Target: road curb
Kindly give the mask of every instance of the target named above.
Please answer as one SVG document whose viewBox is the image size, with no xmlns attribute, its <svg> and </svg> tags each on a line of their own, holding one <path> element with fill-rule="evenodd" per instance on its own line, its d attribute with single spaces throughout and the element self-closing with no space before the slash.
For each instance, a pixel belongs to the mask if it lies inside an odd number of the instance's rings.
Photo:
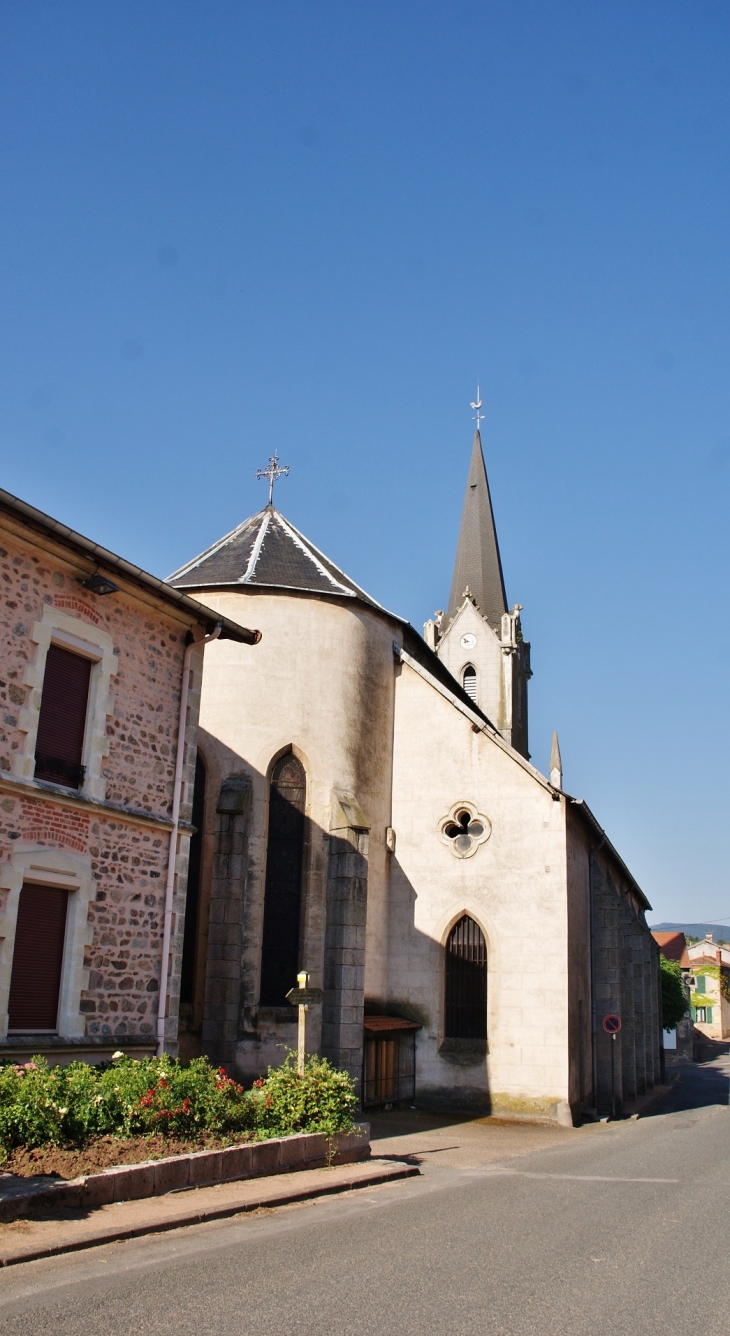
<svg viewBox="0 0 730 1336">
<path fill-rule="evenodd" d="M 670 1092 L 679 1079 L 681 1072 L 672 1073 L 669 1079 L 665 1078 L 665 1084 L 660 1090 L 653 1092 L 651 1096 L 647 1096 L 645 1101 L 638 1110 L 628 1117 L 638 1120 L 650 1114 L 660 1105 Z"/>
<path fill-rule="evenodd" d="M 254 1198 L 245 1198 L 219 1206 L 204 1207 L 197 1210 L 123 1228 L 100 1229 L 97 1234 L 58 1244 L 32 1248 L 0 1257 L 0 1268 L 83 1250 L 108 1243 L 124 1241 L 151 1234 L 166 1232 L 192 1225 L 252 1212 L 259 1209 L 279 1207 L 299 1202 L 421 1175 L 418 1166 L 401 1164 L 389 1164 L 385 1166 L 374 1166 L 367 1173 L 328 1183 L 324 1180 L 316 1184 L 306 1184 L 287 1192 L 282 1181 L 282 1190 L 274 1195 L 264 1195 Z"/>
</svg>

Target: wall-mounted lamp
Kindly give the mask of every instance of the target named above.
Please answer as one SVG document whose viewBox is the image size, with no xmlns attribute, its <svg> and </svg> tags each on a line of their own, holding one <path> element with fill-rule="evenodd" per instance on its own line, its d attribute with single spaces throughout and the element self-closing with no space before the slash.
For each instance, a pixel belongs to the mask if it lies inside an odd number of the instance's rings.
<svg viewBox="0 0 730 1336">
<path fill-rule="evenodd" d="M 98 595 L 107 595 L 119 591 L 119 587 L 107 577 L 104 576 L 97 571 L 85 579 L 80 579 L 79 583 L 88 590 Z"/>
</svg>

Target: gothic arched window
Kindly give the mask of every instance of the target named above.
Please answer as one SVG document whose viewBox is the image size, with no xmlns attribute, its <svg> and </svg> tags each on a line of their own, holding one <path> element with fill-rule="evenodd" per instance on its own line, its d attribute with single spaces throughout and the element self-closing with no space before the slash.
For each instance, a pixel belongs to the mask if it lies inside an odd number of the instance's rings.
<svg viewBox="0 0 730 1336">
<path fill-rule="evenodd" d="M 446 1038 L 471 1039 L 487 1039 L 487 952 L 485 938 L 477 923 L 465 914 L 451 930 L 446 946 L 446 987 L 445 1034 Z"/>
<path fill-rule="evenodd" d="M 286 993 L 296 985 L 299 965 L 299 942 L 306 783 L 303 767 L 294 754 L 288 753 L 277 761 L 271 776 L 265 890 L 260 1001 L 263 1005 L 286 1006 Z"/>
<path fill-rule="evenodd" d="M 464 669 L 462 675 L 462 683 L 464 690 L 476 704 L 477 702 L 477 679 L 476 670 L 473 665 L 467 665 Z"/>
</svg>

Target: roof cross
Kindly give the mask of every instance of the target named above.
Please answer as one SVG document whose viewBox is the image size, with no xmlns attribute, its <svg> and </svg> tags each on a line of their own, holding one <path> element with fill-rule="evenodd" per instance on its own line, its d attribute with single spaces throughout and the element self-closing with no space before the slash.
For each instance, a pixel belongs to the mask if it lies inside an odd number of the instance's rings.
<svg viewBox="0 0 730 1336">
<path fill-rule="evenodd" d="M 480 395 L 480 388 L 478 384 L 477 391 L 477 397 L 476 401 L 470 403 L 471 408 L 475 411 L 476 428 L 478 433 L 480 429 L 480 423 L 483 419 L 485 415 L 481 413 L 482 403 Z"/>
<path fill-rule="evenodd" d="M 256 475 L 257 480 L 263 479 L 269 482 L 269 491 L 268 504 L 273 505 L 273 490 L 274 484 L 280 477 L 289 475 L 289 466 L 280 466 L 278 454 L 276 451 L 272 456 L 269 457 L 269 462 L 266 468 L 262 470 L 257 470 Z"/>
</svg>

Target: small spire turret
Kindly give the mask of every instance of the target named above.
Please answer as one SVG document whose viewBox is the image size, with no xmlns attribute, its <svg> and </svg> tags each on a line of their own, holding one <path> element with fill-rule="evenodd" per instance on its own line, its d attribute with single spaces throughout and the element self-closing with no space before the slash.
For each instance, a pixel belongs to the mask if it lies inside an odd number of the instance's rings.
<svg viewBox="0 0 730 1336">
<path fill-rule="evenodd" d="M 551 752 L 549 777 L 551 785 L 557 789 L 562 789 L 562 763 L 557 731 L 553 733 Z"/>
</svg>

